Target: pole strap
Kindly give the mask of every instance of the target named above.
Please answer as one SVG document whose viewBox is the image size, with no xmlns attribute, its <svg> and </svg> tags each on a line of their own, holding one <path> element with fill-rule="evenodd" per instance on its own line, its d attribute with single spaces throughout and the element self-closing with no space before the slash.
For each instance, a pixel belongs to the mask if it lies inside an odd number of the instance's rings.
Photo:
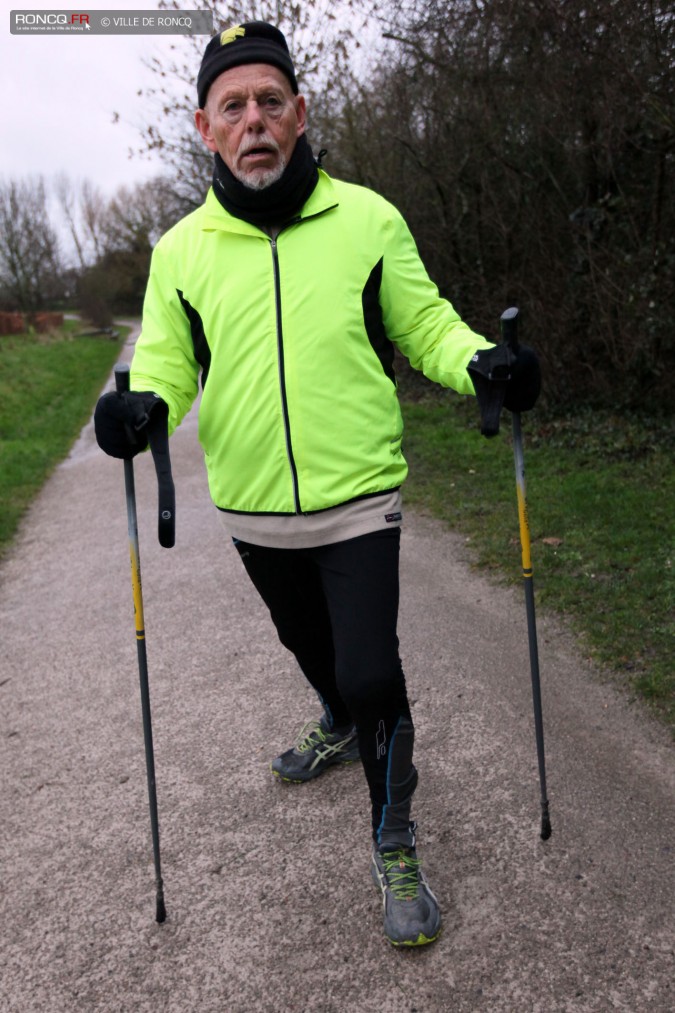
<svg viewBox="0 0 675 1013">
<path fill-rule="evenodd" d="M 161 546 L 167 548 L 173 547 L 175 543 L 175 487 L 173 481 L 169 448 L 168 423 L 167 412 L 151 412 L 147 424 L 147 432 L 158 483 L 158 537 Z"/>
</svg>

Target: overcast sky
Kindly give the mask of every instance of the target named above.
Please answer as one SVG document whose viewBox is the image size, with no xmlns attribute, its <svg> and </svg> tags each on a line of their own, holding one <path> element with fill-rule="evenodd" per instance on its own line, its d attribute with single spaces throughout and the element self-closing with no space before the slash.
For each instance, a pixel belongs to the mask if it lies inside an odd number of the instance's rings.
<svg viewBox="0 0 675 1013">
<path fill-rule="evenodd" d="M 143 104 L 136 91 L 156 80 L 142 63 L 144 53 L 169 58 L 171 43 L 182 45 L 180 36 L 83 35 L 11 35 L 9 29 L 9 10 L 66 10 L 63 0 L 48 4 L 41 0 L 31 3 L 20 0 L 7 0 L 0 55 L 0 178 L 17 177 L 40 173 L 48 177 L 63 171 L 75 181 L 87 178 L 111 195 L 120 184 L 132 184 L 158 174 L 162 163 L 128 158 L 128 151 L 140 147 L 139 125 L 143 122 Z M 95 0 L 72 10 L 155 10 L 159 6 L 151 0 Z M 199 10 L 200 3 L 188 0 L 180 5 L 183 10 Z M 121 121 L 112 122 L 117 111 Z M 204 47 L 209 38 L 203 35 Z"/>
</svg>

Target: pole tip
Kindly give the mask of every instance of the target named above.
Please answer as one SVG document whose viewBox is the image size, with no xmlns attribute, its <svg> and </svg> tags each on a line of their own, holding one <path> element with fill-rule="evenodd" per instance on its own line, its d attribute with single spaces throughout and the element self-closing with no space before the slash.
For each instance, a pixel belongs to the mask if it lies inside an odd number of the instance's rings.
<svg viewBox="0 0 675 1013">
<path fill-rule="evenodd" d="M 166 921 L 166 911 L 163 897 L 157 897 L 156 914 L 156 921 L 161 924 Z"/>
<path fill-rule="evenodd" d="M 548 840 L 551 837 L 552 829 L 548 809 L 548 805 L 547 802 L 543 808 L 540 837 L 544 841 Z"/>
</svg>

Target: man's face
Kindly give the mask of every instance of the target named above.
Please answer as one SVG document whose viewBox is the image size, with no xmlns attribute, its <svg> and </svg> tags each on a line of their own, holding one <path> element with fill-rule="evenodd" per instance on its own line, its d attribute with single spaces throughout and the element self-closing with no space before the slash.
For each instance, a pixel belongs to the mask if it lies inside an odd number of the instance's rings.
<svg viewBox="0 0 675 1013">
<path fill-rule="evenodd" d="M 305 132 L 305 98 L 293 94 L 290 83 L 284 74 L 274 66 L 263 64 L 247 64 L 229 69 L 218 76 L 210 87 L 204 109 L 196 112 L 195 123 L 204 142 L 210 151 L 218 153 L 236 178 L 253 189 L 263 189 L 280 178 L 300 136 Z"/>
</svg>

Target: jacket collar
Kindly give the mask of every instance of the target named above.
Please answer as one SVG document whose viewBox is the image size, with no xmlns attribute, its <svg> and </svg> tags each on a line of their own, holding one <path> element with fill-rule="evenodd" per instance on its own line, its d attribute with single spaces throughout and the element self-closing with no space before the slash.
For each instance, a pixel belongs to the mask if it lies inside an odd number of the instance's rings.
<svg viewBox="0 0 675 1013">
<path fill-rule="evenodd" d="M 205 202 L 201 209 L 202 215 L 201 227 L 203 231 L 219 230 L 236 234 L 260 237 L 266 235 L 263 230 L 230 214 L 221 204 L 213 192 L 213 188 L 209 188 Z M 316 216 L 337 206 L 339 202 L 331 179 L 324 170 L 319 169 L 319 180 L 308 200 L 303 207 L 300 216 L 301 220 Z"/>
</svg>

